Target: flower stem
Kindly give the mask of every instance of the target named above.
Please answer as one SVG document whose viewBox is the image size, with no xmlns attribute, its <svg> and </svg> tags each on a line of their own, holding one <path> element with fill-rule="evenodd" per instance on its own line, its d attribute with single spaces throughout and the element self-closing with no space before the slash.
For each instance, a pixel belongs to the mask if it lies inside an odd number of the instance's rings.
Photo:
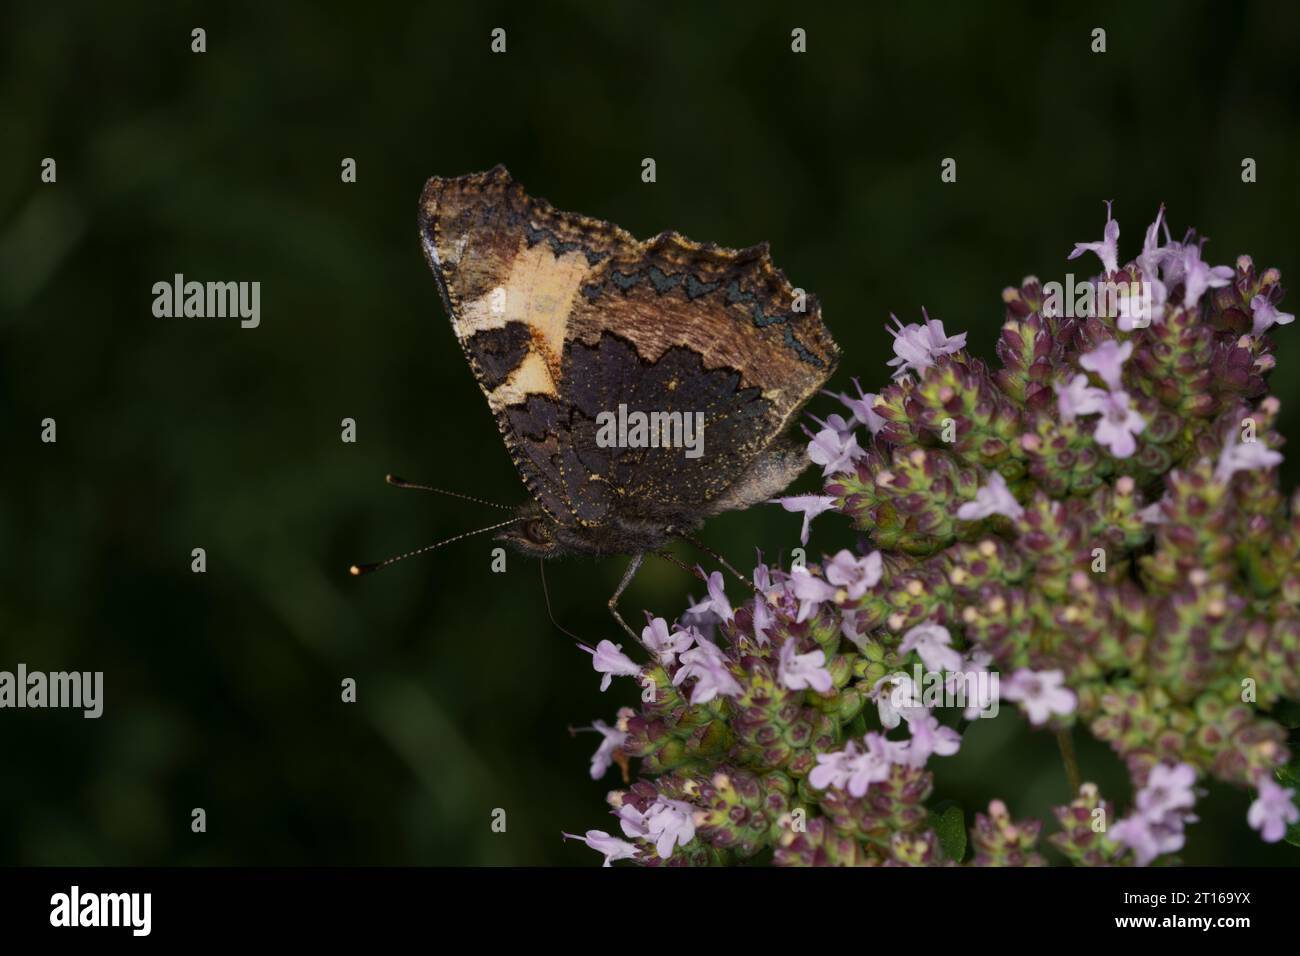
<svg viewBox="0 0 1300 956">
<path fill-rule="evenodd" d="M 1065 768 L 1067 779 L 1073 795 L 1077 795 L 1082 785 L 1081 775 L 1073 745 L 1071 733 L 1069 729 L 1056 730 L 1056 738 Z"/>
</svg>

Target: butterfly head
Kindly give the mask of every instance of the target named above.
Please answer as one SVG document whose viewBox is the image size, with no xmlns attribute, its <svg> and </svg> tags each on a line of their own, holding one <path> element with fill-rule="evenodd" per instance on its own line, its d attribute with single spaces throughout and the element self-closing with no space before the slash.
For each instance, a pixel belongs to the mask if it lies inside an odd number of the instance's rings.
<svg viewBox="0 0 1300 956">
<path fill-rule="evenodd" d="M 560 525 L 535 502 L 528 502 L 518 509 L 515 521 L 496 534 L 496 539 L 505 542 L 521 553 L 535 557 L 552 557 L 567 550 L 560 540 Z"/>
</svg>

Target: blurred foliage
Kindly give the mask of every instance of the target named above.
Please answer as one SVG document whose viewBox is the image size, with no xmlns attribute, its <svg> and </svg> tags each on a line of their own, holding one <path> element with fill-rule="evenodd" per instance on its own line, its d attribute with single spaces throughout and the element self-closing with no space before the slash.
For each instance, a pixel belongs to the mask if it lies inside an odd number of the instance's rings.
<svg viewBox="0 0 1300 956">
<path fill-rule="evenodd" d="M 0 668 L 105 670 L 106 714 L 96 722 L 68 712 L 0 711 L 0 864 L 596 863 L 559 831 L 612 826 L 586 762 L 598 739 L 565 728 L 612 714 L 636 689 L 624 680 L 602 696 L 588 659 L 548 619 L 537 568 L 513 556 L 506 576 L 491 574 L 485 537 L 358 581 L 345 568 L 490 522 L 492 511 L 383 486 L 388 471 L 513 503 L 523 491 L 449 328 L 416 241 L 415 204 L 424 179 L 504 164 L 533 193 L 647 236 L 666 228 L 736 247 L 766 239 L 793 282 L 818 293 L 846 358 L 834 385 L 885 380 L 888 312 L 915 320 L 923 304 L 988 357 L 1002 317 L 1000 290 L 1030 272 L 1063 280 L 1071 243 L 1096 238 L 1112 198 L 1129 256 L 1162 200 L 1176 234 L 1194 224 L 1211 238 L 1207 258 L 1228 263 L 1241 251 L 1297 280 L 1297 10 L 1289 5 L 1133 4 L 1051 10 L 1037 3 L 852 5 L 506 3 L 329 4 L 291 0 L 267 5 L 6 3 L 0 35 L 0 434 Z M 976 808 L 1001 795 L 1019 818 L 1067 799 L 1054 741 L 1008 713 L 973 727 L 961 755 L 946 761 L 936 796 Z M 263 325 L 152 317 L 150 285 L 178 273 L 203 280 L 261 280 Z M 616 636 L 604 608 L 623 562 L 567 561 L 547 571 L 555 619 L 590 641 Z M 1247 794 L 1222 798 L 1189 833 L 1188 862 L 1289 862 L 1294 847 L 1264 847 L 1245 825 Z M 738 562 L 791 547 L 799 518 L 761 507 L 714 521 L 705 538 Z M 673 617 L 696 582 L 656 561 L 637 579 L 624 604 Z M 1122 806 L 1130 799 L 1120 765 L 1103 746 L 1080 740 L 1083 770 Z M 1300 330 L 1280 330 L 1276 389 L 1293 432 Z M 823 518 L 812 544 L 829 553 L 849 538 Z M 38 183 L 42 157 L 58 159 L 58 185 Z M 359 183 L 340 184 L 342 157 L 358 159 Z M 1259 183 L 1241 184 L 1241 157 L 1258 159 Z M 1093 26 L 1108 28 L 1108 53 L 1088 51 Z M 790 53 L 791 27 L 808 30 L 808 54 Z M 359 421 L 357 445 L 339 442 L 342 417 Z M 939 161 L 958 159 L 958 183 L 940 184 Z M 58 444 L 40 444 L 39 422 L 57 418 Z M 493 27 L 507 29 L 508 54 L 488 52 Z M 207 809 L 208 834 L 190 833 L 190 809 Z M 340 703 L 340 680 L 358 680 L 358 704 Z M 190 54 L 192 27 L 207 29 L 208 53 Z M 194 546 L 208 549 L 208 573 L 189 572 Z M 657 159 L 658 183 L 640 182 L 644 156 Z M 508 810 L 507 833 L 490 832 L 494 807 Z"/>
</svg>

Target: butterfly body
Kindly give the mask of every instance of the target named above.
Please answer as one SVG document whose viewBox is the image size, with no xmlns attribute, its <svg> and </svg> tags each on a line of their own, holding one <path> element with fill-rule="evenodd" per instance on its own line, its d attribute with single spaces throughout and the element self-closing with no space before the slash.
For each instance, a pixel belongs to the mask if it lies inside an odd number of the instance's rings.
<svg viewBox="0 0 1300 956">
<path fill-rule="evenodd" d="M 808 464 L 801 445 L 788 434 L 798 412 L 834 370 L 839 352 L 822 322 L 815 297 L 802 297 L 772 264 L 765 245 L 735 251 L 700 244 L 668 232 L 641 243 L 614 224 L 560 211 L 527 195 L 500 165 L 484 174 L 428 180 L 420 200 L 420 239 L 456 334 L 532 499 L 501 537 L 527 554 L 641 554 L 698 529 L 710 515 L 747 506 L 780 493 Z M 653 441 L 610 440 L 615 409 L 678 425 Z M 699 421 L 700 447 L 694 453 L 671 440 L 683 422 Z"/>
</svg>

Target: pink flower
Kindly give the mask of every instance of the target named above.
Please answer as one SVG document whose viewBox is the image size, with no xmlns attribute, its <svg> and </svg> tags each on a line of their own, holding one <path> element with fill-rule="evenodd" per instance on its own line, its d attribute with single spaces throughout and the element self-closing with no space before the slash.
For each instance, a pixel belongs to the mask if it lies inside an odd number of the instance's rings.
<svg viewBox="0 0 1300 956">
<path fill-rule="evenodd" d="M 1180 271 L 1184 282 L 1184 307 L 1193 308 L 1207 289 L 1223 287 L 1229 284 L 1234 276 L 1234 270 L 1228 266 L 1210 267 L 1201 260 L 1201 250 L 1198 244 L 1192 243 L 1182 247 L 1181 267 Z"/>
<path fill-rule="evenodd" d="M 1077 416 L 1091 414 L 1101 410 L 1107 397 L 1106 391 L 1090 385 L 1087 375 L 1078 374 L 1064 387 L 1058 382 L 1054 387 L 1058 396 L 1058 409 L 1064 421 L 1073 421 Z"/>
<path fill-rule="evenodd" d="M 1086 252 L 1093 252 L 1100 258 L 1105 273 L 1109 274 L 1118 271 L 1118 249 L 1117 245 L 1120 231 L 1118 222 L 1112 218 L 1111 211 L 1112 201 L 1107 200 L 1107 217 L 1102 242 L 1076 243 L 1074 249 L 1066 259 L 1071 260 L 1077 258 Z"/>
<path fill-rule="evenodd" d="M 852 380 L 859 396 L 856 400 L 844 393 L 836 395 L 828 391 L 824 393 L 840 400 L 852 414 L 853 421 L 848 424 L 852 426 L 855 422 L 866 426 L 871 434 L 875 435 L 885 425 L 885 419 L 872 410 L 878 397 L 876 393 L 864 393 L 857 378 Z"/>
<path fill-rule="evenodd" d="M 854 741 L 849 741 L 841 751 L 816 754 L 817 765 L 809 773 L 808 781 L 813 788 L 821 790 L 832 789 L 844 789 L 853 771 L 853 760 L 858 752 Z"/>
<path fill-rule="evenodd" d="M 593 668 L 604 675 L 600 688 L 603 693 L 610 685 L 613 676 L 637 676 L 641 670 L 641 666 L 621 652 L 621 644 L 617 645 L 608 640 L 602 640 L 595 649 L 581 645 L 577 645 L 584 651 L 593 655 Z"/>
<path fill-rule="evenodd" d="M 775 614 L 769 600 L 764 594 L 760 593 L 754 599 L 752 613 L 752 625 L 755 641 L 760 645 L 766 645 L 769 639 L 768 632 L 775 624 Z"/>
<path fill-rule="evenodd" d="M 1111 838 L 1134 852 L 1136 865 L 1145 866 L 1158 856 L 1181 849 L 1185 841 L 1184 828 L 1186 823 L 1195 822 L 1197 818 L 1189 812 L 1197 797 L 1193 788 L 1196 778 L 1195 768 L 1188 764 L 1158 764 L 1150 770 L 1147 783 L 1137 794 L 1135 812 L 1114 824 L 1110 831 Z"/>
<path fill-rule="evenodd" d="M 701 603 L 691 606 L 688 610 L 688 614 L 697 615 L 707 611 L 715 615 L 720 619 L 727 622 L 733 621 L 734 613 L 725 592 L 724 581 L 721 572 L 715 571 L 707 576 L 707 596 Z M 697 571 L 703 576 L 703 569 L 697 566 Z"/>
<path fill-rule="evenodd" d="M 1167 287 L 1156 278 L 1145 278 L 1134 284 L 1122 283 L 1119 288 L 1116 323 L 1119 330 L 1125 332 L 1131 332 L 1139 328 L 1146 328 L 1158 319 L 1162 319 L 1167 299 Z"/>
<path fill-rule="evenodd" d="M 591 760 L 590 773 L 593 780 L 599 779 L 605 775 L 612 763 L 613 754 L 626 742 L 627 733 L 625 729 L 621 729 L 617 726 L 611 727 L 600 720 L 593 721 L 592 728 L 602 734 L 603 739 Z M 631 715 L 631 709 L 625 708 L 620 710 L 620 718 Z"/>
<path fill-rule="evenodd" d="M 681 628 L 670 633 L 666 620 L 657 616 L 642 631 L 642 641 L 644 646 L 655 655 L 661 665 L 667 667 L 673 665 L 677 654 L 690 648 L 698 635 L 694 628 Z"/>
<path fill-rule="evenodd" d="M 803 545 L 808 544 L 811 520 L 822 513 L 834 509 L 836 498 L 828 496 L 810 494 L 773 499 L 771 503 L 779 504 L 788 512 L 801 512 L 804 516 L 800 539 Z"/>
<path fill-rule="evenodd" d="M 843 608 L 840 613 L 841 617 L 840 631 L 842 636 L 856 645 L 860 651 L 865 651 L 867 647 L 866 643 L 863 639 L 865 635 L 858 629 L 858 617 L 861 612 L 855 609 Z"/>
<path fill-rule="evenodd" d="M 645 838 L 655 843 L 656 851 L 661 858 L 666 860 L 670 858 L 675 846 L 684 846 L 693 840 L 695 835 L 694 808 L 689 804 L 682 801 L 672 800 L 660 796 L 644 815 Z"/>
<path fill-rule="evenodd" d="M 958 670 L 962 662 L 961 654 L 950 646 L 952 637 L 947 629 L 940 625 L 927 623 L 911 628 L 905 635 L 898 648 L 900 655 L 915 650 L 929 670 L 938 672 Z"/>
<path fill-rule="evenodd" d="M 581 841 L 590 848 L 605 856 L 604 866 L 609 867 L 614 860 L 634 858 L 638 855 L 639 851 L 634 845 L 626 841 L 611 836 L 603 831 L 597 830 L 588 830 L 584 836 L 579 836 L 567 833 L 561 833 L 565 839 L 575 839 Z"/>
<path fill-rule="evenodd" d="M 902 762 L 914 767 L 923 767 L 931 755 L 948 756 L 958 752 L 961 742 L 961 736 L 956 730 L 940 723 L 934 716 L 928 713 L 909 722 L 911 737 L 903 753 Z"/>
<path fill-rule="evenodd" d="M 890 314 L 898 330 L 888 329 L 894 338 L 895 357 L 886 364 L 897 367 L 892 376 L 896 379 L 903 377 L 911 370 L 915 370 L 919 376 L 941 356 L 955 353 L 966 346 L 966 332 L 950 337 L 946 335 L 942 321 L 930 319 L 923 307 L 924 325 L 910 323 L 904 327 L 895 315 Z"/>
<path fill-rule="evenodd" d="M 1257 336 L 1262 334 L 1274 325 L 1284 325 L 1291 324 L 1295 319 L 1294 314 L 1281 312 L 1267 299 L 1262 295 L 1257 295 L 1252 298 L 1251 303 L 1253 326 L 1253 334 Z"/>
<path fill-rule="evenodd" d="M 858 798 L 864 796 L 872 783 L 882 782 L 889 779 L 897 751 L 880 733 L 867 733 L 864 740 L 868 748 L 863 752 L 856 754 L 849 762 L 849 775 L 846 788 L 851 796 Z"/>
<path fill-rule="evenodd" d="M 928 716 L 929 712 L 921 703 L 921 695 L 914 681 L 906 673 L 898 672 L 879 679 L 868 696 L 876 701 L 881 725 L 887 729 L 895 729 L 903 719 L 910 722 Z"/>
<path fill-rule="evenodd" d="M 1035 672 L 1027 668 L 1021 668 L 1001 684 L 1001 692 L 1006 699 L 1019 702 L 1028 715 L 1030 722 L 1035 725 L 1044 724 L 1053 714 L 1066 715 L 1074 712 L 1077 701 L 1076 695 L 1064 685 L 1064 674 L 1059 670 Z"/>
<path fill-rule="evenodd" d="M 1151 767 L 1146 785 L 1136 796 L 1135 802 L 1139 811 L 1148 817 L 1159 818 L 1167 816 L 1174 812 L 1189 809 L 1196 803 L 1196 796 L 1193 788 L 1196 781 L 1196 770 L 1187 763 L 1171 764 L 1161 763 Z"/>
<path fill-rule="evenodd" d="M 1182 819 L 1176 816 L 1162 819 L 1149 817 L 1142 814 L 1135 814 L 1116 822 L 1110 827 L 1109 835 L 1112 840 L 1133 850 L 1136 864 L 1144 867 L 1158 856 L 1178 851 L 1184 846 L 1185 836 Z"/>
<path fill-rule="evenodd" d="M 742 693 L 741 686 L 730 673 L 727 659 L 716 645 L 700 638 L 694 648 L 679 655 L 679 662 L 683 665 L 674 676 L 673 685 L 678 687 L 687 679 L 697 679 L 688 702 L 692 705 L 708 703 L 718 696 L 736 696 Z"/>
<path fill-rule="evenodd" d="M 1113 391 L 1107 394 L 1100 409 L 1102 414 L 1095 427 L 1093 437 L 1098 444 L 1107 447 L 1113 457 L 1122 459 L 1130 457 L 1136 449 L 1135 436 L 1145 428 L 1145 419 L 1131 407 L 1128 394 L 1123 391 Z"/>
<path fill-rule="evenodd" d="M 756 594 L 753 602 L 752 627 L 756 642 L 761 645 L 766 645 L 768 641 L 767 631 L 776 624 L 776 616 L 773 605 L 778 602 L 785 592 L 785 583 L 773 585 L 771 570 L 764 563 L 760 562 L 753 570 L 753 581 Z"/>
<path fill-rule="evenodd" d="M 1161 204 L 1156 219 L 1148 228 L 1144 237 L 1143 250 L 1136 260 L 1144 279 L 1154 282 L 1160 278 L 1160 269 L 1168 262 L 1181 257 L 1182 244 L 1170 242 L 1167 223 L 1163 221 L 1165 207 Z M 1159 235 L 1162 227 L 1167 245 L 1159 246 Z"/>
<path fill-rule="evenodd" d="M 1132 354 L 1133 346 L 1131 342 L 1120 343 L 1112 339 L 1106 341 L 1092 351 L 1081 356 L 1080 365 L 1086 370 L 1096 372 L 1112 391 L 1121 387 L 1123 365 Z"/>
<path fill-rule="evenodd" d="M 714 639 L 719 617 L 710 610 L 707 599 L 704 603 L 692 606 L 704 608 L 696 612 L 690 606 L 682 614 L 678 623 L 681 627 L 691 632 L 694 637 L 710 641 Z M 694 598 L 692 594 L 687 600 L 693 602 Z"/>
<path fill-rule="evenodd" d="M 865 454 L 858 444 L 856 437 L 851 433 L 843 435 L 834 429 L 828 427 L 819 432 L 808 445 L 807 454 L 814 463 L 823 466 L 823 477 L 851 470 L 856 460 Z"/>
<path fill-rule="evenodd" d="M 1266 842 L 1276 842 L 1284 837 L 1288 825 L 1300 822 L 1300 810 L 1292 803 L 1296 791 L 1292 788 L 1283 788 L 1264 773 L 1257 779 L 1258 795 L 1248 810 L 1248 822 L 1252 829 L 1260 830 L 1261 838 Z"/>
<path fill-rule="evenodd" d="M 1237 472 L 1276 467 L 1284 460 L 1282 454 L 1269 448 L 1261 442 L 1238 442 L 1238 435 L 1235 428 L 1229 431 L 1215 471 L 1216 481 L 1227 483 Z"/>
<path fill-rule="evenodd" d="M 990 473 L 988 484 L 978 489 L 974 500 L 963 504 L 958 508 L 957 517 L 962 520 L 972 521 L 986 518 L 996 513 L 1015 520 L 1022 516 L 1023 508 L 1011 493 L 1003 476 L 997 471 Z"/>
<path fill-rule="evenodd" d="M 821 604 L 834 601 L 836 589 L 811 573 L 804 566 L 796 566 L 791 571 L 789 579 L 790 591 L 799 602 L 799 608 L 795 623 L 801 623 L 816 614 Z"/>
<path fill-rule="evenodd" d="M 889 778 L 897 750 L 881 734 L 872 732 L 865 736 L 866 750 L 859 750 L 854 741 L 848 741 L 842 751 L 816 755 L 817 765 L 810 773 L 808 779 L 811 786 L 820 790 L 830 789 L 847 790 L 854 798 L 860 798 L 866 793 L 872 783 L 885 781 Z"/>
<path fill-rule="evenodd" d="M 796 639 L 790 636 L 781 649 L 778 667 L 778 680 L 786 688 L 792 690 L 801 690 L 810 687 L 821 694 L 829 693 L 833 687 L 832 675 L 825 667 L 826 660 L 824 651 L 820 649 L 801 655 L 796 654 Z"/>
<path fill-rule="evenodd" d="M 825 564 L 824 571 L 827 581 L 846 590 L 848 598 L 855 601 L 859 599 L 882 578 L 883 560 L 880 552 L 874 551 L 865 557 L 859 559 L 846 549 L 837 553 L 830 561 Z"/>
<path fill-rule="evenodd" d="M 643 813 L 628 804 L 624 804 L 619 813 L 621 825 L 626 835 L 647 840 L 653 843 L 660 858 L 666 860 L 671 858 L 674 847 L 687 845 L 695 837 L 694 808 L 688 803 L 659 796 L 653 804 Z"/>
</svg>

